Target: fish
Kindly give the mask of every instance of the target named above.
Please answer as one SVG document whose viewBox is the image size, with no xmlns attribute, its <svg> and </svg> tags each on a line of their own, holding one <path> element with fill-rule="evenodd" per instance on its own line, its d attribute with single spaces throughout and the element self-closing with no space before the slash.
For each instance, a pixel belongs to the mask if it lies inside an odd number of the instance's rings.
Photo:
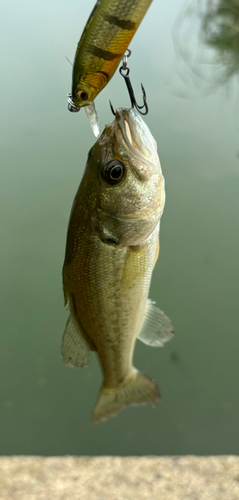
<svg viewBox="0 0 239 500">
<path fill-rule="evenodd" d="M 87 22 L 77 47 L 73 66 L 72 85 L 72 92 L 68 95 L 70 99 L 71 110 L 76 110 L 82 107 L 91 105 L 97 96 L 108 83 L 114 74 L 146 12 L 153 0 L 98 0 Z"/>
<path fill-rule="evenodd" d="M 65 259 L 63 269 L 63 284 L 65 303 L 70 313 L 63 336 L 61 352 L 63 360 L 67 365 L 75 367 L 84 367 L 88 365 L 92 351 L 96 351 L 103 375 L 103 382 L 92 417 L 92 423 L 96 424 L 115 415 L 129 405 L 146 404 L 154 404 L 161 398 L 157 384 L 133 366 L 133 356 L 135 344 L 137 338 L 148 346 L 159 347 L 172 338 L 174 332 L 171 321 L 148 297 L 152 272 L 159 253 L 159 228 L 165 202 L 165 184 L 157 152 L 157 144 L 145 122 L 135 109 L 119 108 L 116 112 L 114 121 L 107 125 L 99 138 L 90 150 L 84 173 L 72 207 L 68 228 Z"/>
</svg>

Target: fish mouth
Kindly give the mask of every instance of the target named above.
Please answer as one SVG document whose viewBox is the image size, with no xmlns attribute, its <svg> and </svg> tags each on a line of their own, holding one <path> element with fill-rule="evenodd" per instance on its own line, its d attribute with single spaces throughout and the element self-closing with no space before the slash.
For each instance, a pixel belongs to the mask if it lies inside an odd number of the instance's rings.
<svg viewBox="0 0 239 500">
<path fill-rule="evenodd" d="M 157 144 L 146 124 L 137 112 L 133 109 L 118 108 L 116 112 L 115 120 L 122 134 L 123 138 L 128 150 L 130 151 L 131 156 L 134 160 L 133 165 L 136 171 L 136 174 L 144 180 L 148 180 L 153 174 L 159 173 L 159 161 L 157 153 Z"/>
</svg>

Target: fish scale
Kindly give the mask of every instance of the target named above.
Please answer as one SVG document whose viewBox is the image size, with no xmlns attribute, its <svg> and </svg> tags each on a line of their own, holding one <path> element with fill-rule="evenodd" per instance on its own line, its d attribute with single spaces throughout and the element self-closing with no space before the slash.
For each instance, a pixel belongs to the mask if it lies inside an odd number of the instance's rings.
<svg viewBox="0 0 239 500">
<path fill-rule="evenodd" d="M 91 349 L 96 351 L 103 374 L 103 383 L 93 415 L 93 422 L 96 423 L 117 413 L 129 404 L 154 403 L 159 399 L 159 391 L 157 385 L 133 367 L 133 355 L 136 338 L 149 345 L 160 346 L 172 337 L 172 326 L 168 317 L 148 300 L 148 296 L 152 272 L 158 255 L 159 243 L 159 227 L 165 201 L 164 181 L 157 153 L 157 146 L 148 128 L 139 115 L 132 109 L 119 109 L 113 122 L 107 126 L 99 139 L 90 151 L 84 175 L 75 198 L 68 228 L 65 262 L 63 269 L 63 280 L 65 299 L 70 306 L 70 315 L 63 338 L 62 353 L 64 361 L 72 366 L 85 366 L 89 363 Z M 109 177 L 117 164 L 119 178 Z"/>
</svg>

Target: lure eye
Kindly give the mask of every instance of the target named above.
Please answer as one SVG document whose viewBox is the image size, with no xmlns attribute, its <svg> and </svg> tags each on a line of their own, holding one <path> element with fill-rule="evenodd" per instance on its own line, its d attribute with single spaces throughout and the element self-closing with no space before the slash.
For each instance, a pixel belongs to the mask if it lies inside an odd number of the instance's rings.
<svg viewBox="0 0 239 500">
<path fill-rule="evenodd" d="M 122 179 L 125 171 L 123 164 L 121 164 L 118 160 L 114 160 L 109 163 L 109 164 L 105 166 L 103 171 L 102 176 L 105 182 L 112 185 L 119 183 Z"/>
<path fill-rule="evenodd" d="M 88 96 L 87 92 L 83 91 L 84 90 L 79 90 L 76 95 L 78 96 L 76 97 L 82 100 L 86 100 L 88 97 Z"/>
</svg>

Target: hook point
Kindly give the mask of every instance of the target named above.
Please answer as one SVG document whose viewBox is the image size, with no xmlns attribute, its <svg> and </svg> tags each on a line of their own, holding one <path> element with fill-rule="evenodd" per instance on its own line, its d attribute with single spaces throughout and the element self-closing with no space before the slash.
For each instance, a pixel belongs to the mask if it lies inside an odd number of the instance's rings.
<svg viewBox="0 0 239 500">
<path fill-rule="evenodd" d="M 110 100 L 109 101 L 110 107 L 112 112 L 115 117 L 116 113 Z"/>
<path fill-rule="evenodd" d="M 144 87 L 142 83 L 141 82 L 141 87 L 143 95 L 143 98 L 147 99 L 146 98 L 146 92 Z"/>
</svg>

